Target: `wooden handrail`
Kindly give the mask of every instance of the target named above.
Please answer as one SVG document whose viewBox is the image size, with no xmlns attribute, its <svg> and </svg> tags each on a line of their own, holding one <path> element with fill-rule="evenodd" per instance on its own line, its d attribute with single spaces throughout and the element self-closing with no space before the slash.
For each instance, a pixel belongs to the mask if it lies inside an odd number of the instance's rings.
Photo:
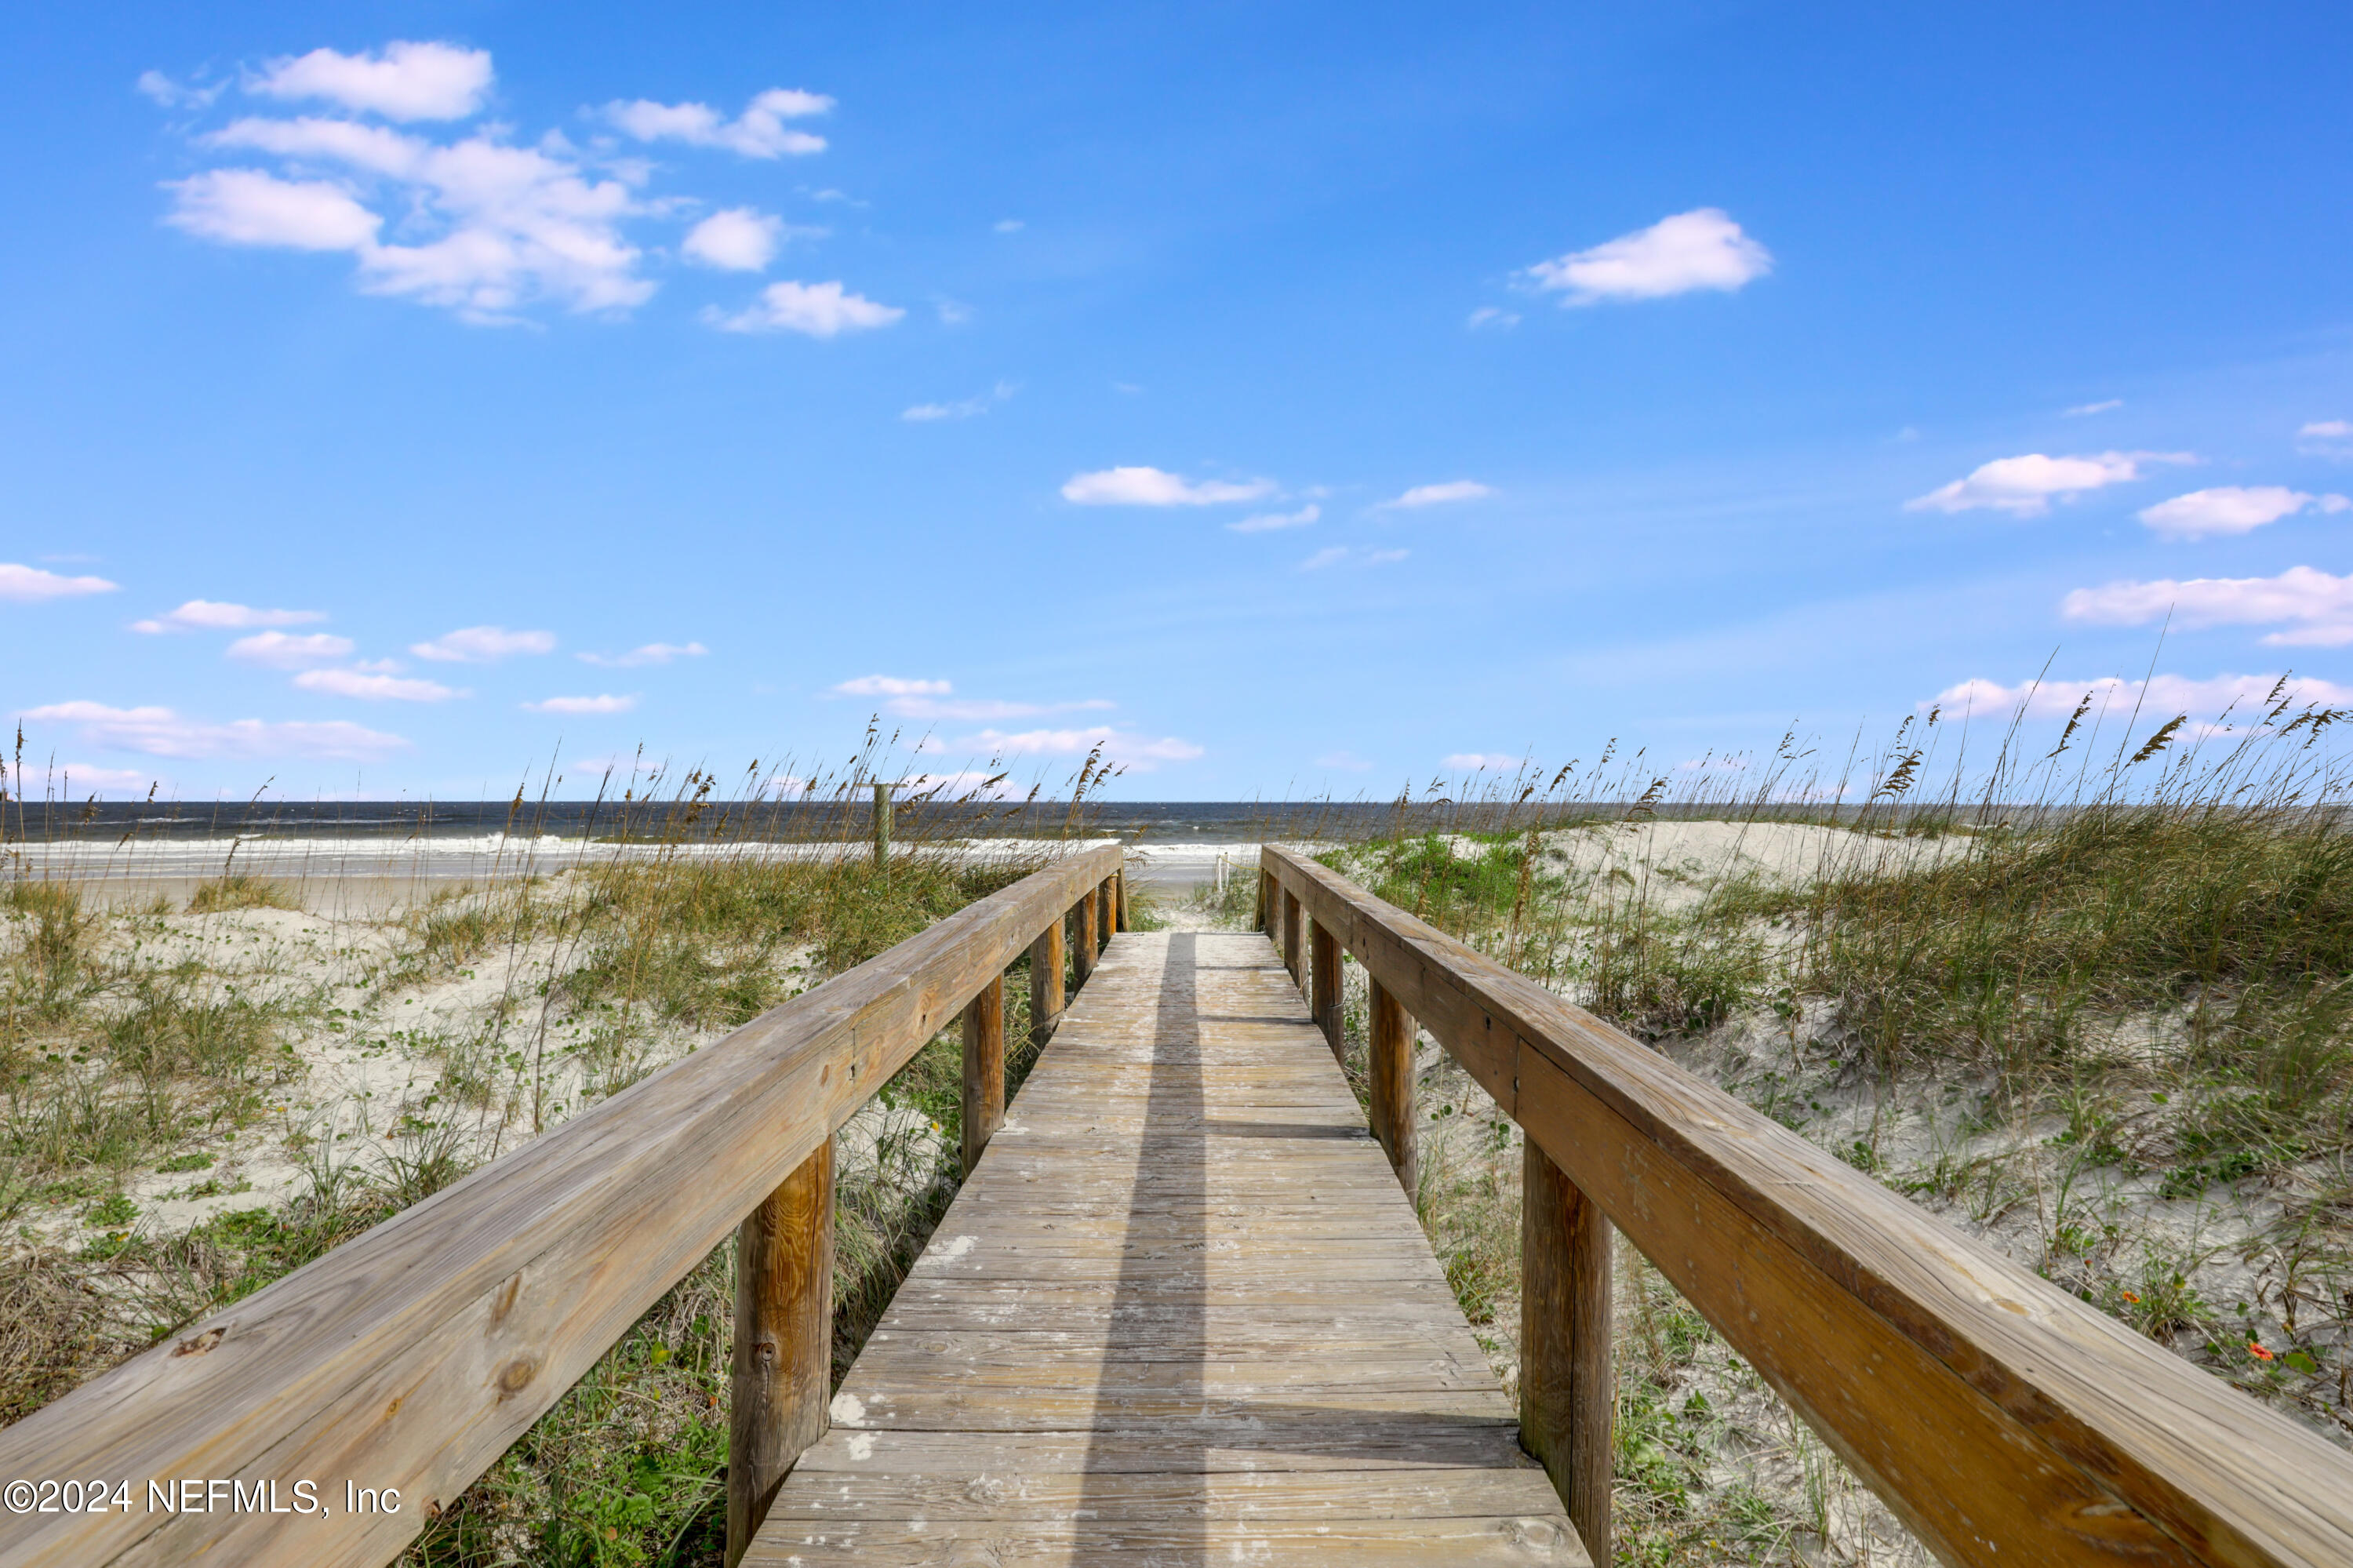
<svg viewBox="0 0 2353 1568">
<path fill-rule="evenodd" d="M 1599 1208 L 1943 1561 L 1967 1564 L 2353 1564 L 2353 1457 L 1908 1202 L 1821 1150 L 1560 998 L 1303 856 L 1266 847 L 1267 911 L 1296 908 L 1335 938 L 1383 990 L 1457 1058 L 1584 1197 Z M 1296 929 L 1272 933 L 1285 954 L 1297 951 Z"/>
<path fill-rule="evenodd" d="M 127 1482 L 130 1506 L 95 1513 L 0 1513 L 0 1563 L 71 1565 L 182 1563 L 370 1566 L 390 1561 L 749 1213 L 813 1206 L 779 1192 L 874 1092 L 1040 937 L 1120 871 L 1122 849 L 1109 844 L 1069 856 L 731 1033 L 255 1294 L 0 1432 L 0 1478 Z M 344 1514 L 344 1482 L 399 1494 L 399 1511 Z M 195 1483 L 196 1509 L 151 1508 L 147 1484 Z M 284 1512 L 238 1511 L 235 1482 L 268 1498 Z M 299 1508 L 298 1480 L 332 1514 Z"/>
</svg>

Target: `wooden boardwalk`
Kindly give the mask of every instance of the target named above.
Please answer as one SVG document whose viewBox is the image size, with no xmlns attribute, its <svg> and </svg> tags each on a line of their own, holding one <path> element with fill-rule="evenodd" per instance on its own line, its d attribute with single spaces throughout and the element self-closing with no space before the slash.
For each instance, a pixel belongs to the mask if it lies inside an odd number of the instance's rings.
<svg viewBox="0 0 2353 1568">
<path fill-rule="evenodd" d="M 1279 1563 L 1584 1564 L 1588 1561 L 1543 1470 L 1519 1450 L 1516 1421 L 1333 1057 L 1267 939 L 1255 934 L 1131 933 L 1115 938 L 833 1402 L 831 1431 L 799 1458 L 745 1559 L 746 1565 Z"/>
</svg>

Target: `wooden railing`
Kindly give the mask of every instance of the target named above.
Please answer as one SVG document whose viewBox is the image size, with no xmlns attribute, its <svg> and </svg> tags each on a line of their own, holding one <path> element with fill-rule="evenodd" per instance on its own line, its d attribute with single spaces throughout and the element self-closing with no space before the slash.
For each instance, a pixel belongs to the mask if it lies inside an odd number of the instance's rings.
<svg viewBox="0 0 2353 1568">
<path fill-rule="evenodd" d="M 1620 1230 L 1943 1561 L 1968 1564 L 2353 1564 L 2353 1459 L 2326 1441 L 1941 1223 L 1833 1157 L 1552 993 L 1305 858 L 1269 846 L 1261 854 L 1261 916 L 1338 1053 L 1341 951 L 1361 963 L 1371 980 L 1370 1072 L 1375 1130 L 1412 1188 L 1411 1021 L 1417 1019 L 1525 1130 L 1523 1441 L 1549 1470 L 1595 1563 L 1609 1563 L 1611 1457 L 1610 1227 Z"/>
<path fill-rule="evenodd" d="M 1026 949 L 1031 956 L 1031 1016 L 1042 1037 L 1063 1011 L 1064 917 L 1072 915 L 1071 965 L 1082 980 L 1124 911 L 1121 850 L 1112 844 L 1071 855 L 777 1008 L 0 1433 L 0 1481 L 73 1481 L 77 1512 L 0 1511 L 0 1564 L 375 1564 L 389 1562 L 733 1229 L 739 1245 L 728 1508 L 729 1563 L 741 1555 L 789 1464 L 826 1428 L 829 1371 L 833 1133 L 957 1012 L 964 1014 L 966 1169 L 1004 1116 L 1002 974 Z"/>
</svg>

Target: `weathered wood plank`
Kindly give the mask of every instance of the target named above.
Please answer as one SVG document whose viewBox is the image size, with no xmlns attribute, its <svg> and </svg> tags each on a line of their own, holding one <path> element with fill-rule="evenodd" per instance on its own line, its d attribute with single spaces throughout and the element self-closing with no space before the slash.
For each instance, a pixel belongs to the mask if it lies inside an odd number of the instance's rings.
<svg viewBox="0 0 2353 1568">
<path fill-rule="evenodd" d="M 967 1174 L 976 1169 L 983 1150 L 1005 1118 L 1005 1043 L 1003 983 L 1001 975 L 992 978 L 965 1009 L 962 1020 L 962 1075 L 960 1116 L 961 1169 Z"/>
<path fill-rule="evenodd" d="M 1545 1465 L 1587 1549 L 1606 1562 L 1609 1554 L 1615 1381 L 1612 1350 L 1612 1232 L 1598 1207 L 1567 1178 L 1533 1139 L 1524 1149 L 1520 1412 L 1524 1443 Z"/>
<path fill-rule="evenodd" d="M 1076 997 L 985 1161 L 950 1207 L 831 1404 L 834 1429 L 787 1480 L 752 1562 L 1317 1561 L 1406 1563 L 1586 1562 L 1550 1483 L 1519 1448 L 1514 1414 L 1302 994 L 1262 938 L 1121 934 Z"/>
<path fill-rule="evenodd" d="M 834 1176 L 833 1142 L 829 1139 L 810 1155 L 739 1227 L 731 1391 L 726 1535 L 728 1564 L 740 1560 L 768 1510 L 776 1489 L 798 1455 L 825 1432 L 831 1376 Z"/>
<path fill-rule="evenodd" d="M 1269 847 L 1261 863 L 1285 899 L 1296 896 L 1475 1076 L 1556 1163 L 1942 1557 L 1952 1563 L 2321 1564 L 2353 1563 L 2353 1461 L 2322 1439 L 2148 1342 L 1546 991 L 1311 862 Z"/>
</svg>

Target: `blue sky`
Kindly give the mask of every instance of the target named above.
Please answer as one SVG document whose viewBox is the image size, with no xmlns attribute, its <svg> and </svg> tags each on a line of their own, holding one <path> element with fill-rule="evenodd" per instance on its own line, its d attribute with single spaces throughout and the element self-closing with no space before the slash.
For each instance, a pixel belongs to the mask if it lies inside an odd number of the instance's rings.
<svg viewBox="0 0 2353 1568">
<path fill-rule="evenodd" d="M 1258 5 L 1068 7 L 270 6 L 17 7 L 0 67 L 0 154 L 18 217 L 0 260 L 0 622 L 29 754 L 107 793 L 502 796 L 557 755 L 572 785 L 639 747 L 684 768 L 841 758 L 879 710 L 942 774 L 992 763 L 1058 781 L 1101 743 L 1131 799 L 1382 793 L 1482 758 L 1591 757 L 1613 735 L 1671 761 L 1770 744 L 1785 730 L 1879 734 L 1936 700 L 2002 710 L 2049 662 L 2045 717 L 2104 678 L 2201 718 L 2293 670 L 2310 701 L 2353 700 L 2353 253 L 2341 77 L 2353 14 L 2325 6 Z"/>
</svg>

